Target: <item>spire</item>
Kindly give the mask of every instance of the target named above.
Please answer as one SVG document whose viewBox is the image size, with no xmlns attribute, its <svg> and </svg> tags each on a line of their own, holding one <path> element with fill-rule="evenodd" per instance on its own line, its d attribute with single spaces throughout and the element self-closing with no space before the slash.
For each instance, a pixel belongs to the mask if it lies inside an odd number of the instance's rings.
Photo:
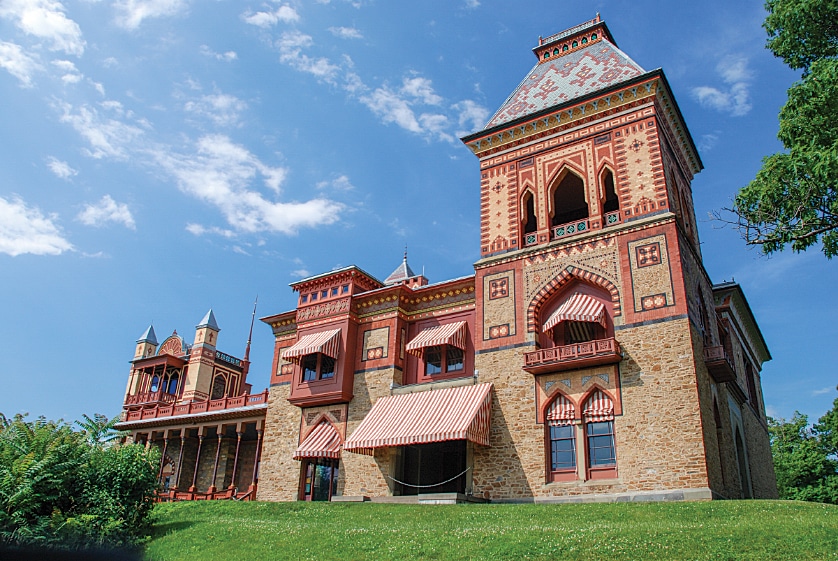
<svg viewBox="0 0 838 561">
<path fill-rule="evenodd" d="M 201 321 L 195 328 L 198 329 L 208 327 L 216 331 L 221 331 L 217 324 L 213 311 L 210 309 Z"/>
<path fill-rule="evenodd" d="M 407 247 L 405 247 L 404 255 L 402 263 L 385 279 L 384 284 L 389 285 L 396 284 L 416 276 L 415 274 L 409 266 L 407 260 Z"/>
<path fill-rule="evenodd" d="M 138 339 L 137 343 L 145 342 L 155 346 L 159 344 L 158 343 L 152 324 L 151 326 L 150 324 L 146 331 L 141 335 L 140 339 Z"/>
<path fill-rule="evenodd" d="M 253 327 L 255 320 L 256 309 L 258 301 L 258 293 L 257 295 L 254 304 L 253 312 L 252 313 L 251 324 L 243 360 L 245 362 L 249 362 L 249 356 L 252 338 Z"/>
</svg>

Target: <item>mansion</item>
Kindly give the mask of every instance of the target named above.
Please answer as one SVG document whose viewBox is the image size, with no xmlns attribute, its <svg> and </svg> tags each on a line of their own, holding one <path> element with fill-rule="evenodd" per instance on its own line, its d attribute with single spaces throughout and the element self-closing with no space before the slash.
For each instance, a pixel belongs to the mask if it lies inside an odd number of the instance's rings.
<svg viewBox="0 0 838 561">
<path fill-rule="evenodd" d="M 242 359 L 217 350 L 219 328 L 212 310 L 198 323 L 191 345 L 175 332 L 160 345 L 151 326 L 137 342 L 119 426 L 134 441 L 161 448 L 161 499 L 241 498 L 275 501 L 293 500 L 448 502 L 674 500 L 777 497 L 760 377 L 761 366 L 771 356 L 739 284 L 714 284 L 704 270 L 690 184 L 703 165 L 662 70 L 646 71 L 618 48 L 600 16 L 537 42 L 535 65 L 482 129 L 461 139 L 478 160 L 481 222 L 479 255 L 471 275 L 435 283 L 411 270 L 407 257 L 383 281 L 355 265 L 295 281 L 296 308 L 261 318 L 274 333 L 275 347 L 267 391 L 253 394 L 249 382 L 249 346 Z"/>
</svg>

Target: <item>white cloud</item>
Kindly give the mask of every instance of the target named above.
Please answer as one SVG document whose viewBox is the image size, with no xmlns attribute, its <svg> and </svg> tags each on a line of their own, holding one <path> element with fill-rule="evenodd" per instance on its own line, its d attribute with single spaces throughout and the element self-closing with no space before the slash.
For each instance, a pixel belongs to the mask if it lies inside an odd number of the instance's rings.
<svg viewBox="0 0 838 561">
<path fill-rule="evenodd" d="M 287 23 L 297 22 L 300 18 L 298 13 L 291 7 L 287 5 L 283 5 L 274 11 L 262 12 L 246 12 L 241 16 L 244 21 L 249 24 L 264 28 L 272 27 L 281 21 Z"/>
<path fill-rule="evenodd" d="M 28 253 L 38 255 L 57 255 L 73 249 L 72 244 L 64 238 L 55 223 L 57 216 L 53 214 L 44 216 L 38 208 L 28 208 L 24 201 L 18 198 L 10 200 L 0 197 L 0 252 L 15 256 Z"/>
<path fill-rule="evenodd" d="M 0 67 L 4 68 L 21 82 L 21 86 L 28 88 L 33 86 L 33 82 L 32 78 L 35 72 L 42 68 L 36 60 L 23 51 L 22 47 L 14 43 L 0 41 Z"/>
<path fill-rule="evenodd" d="M 171 16 L 175 15 L 185 8 L 186 4 L 185 0 L 118 0 L 114 5 L 117 15 L 115 20 L 118 25 L 126 29 L 133 30 L 137 29 L 145 19 Z"/>
<path fill-rule="evenodd" d="M 480 4 L 479 0 L 465 0 L 465 4 L 466 8 L 470 9 L 474 9 L 480 6 Z"/>
<path fill-rule="evenodd" d="M 105 195 L 97 204 L 86 204 L 84 208 L 77 216 L 77 220 L 86 225 L 100 227 L 110 222 L 121 224 L 130 229 L 135 230 L 136 228 L 134 219 L 127 205 L 123 203 L 117 203 L 112 199 L 110 195 Z"/>
<path fill-rule="evenodd" d="M 3 0 L 0 4 L 0 17 L 15 21 L 17 27 L 27 34 L 49 42 L 49 49 L 55 51 L 62 51 L 68 54 L 80 56 L 84 53 L 85 43 L 81 31 L 77 23 L 65 15 L 66 8 L 61 2 L 54 0 Z"/>
<path fill-rule="evenodd" d="M 73 62 L 66 60 L 53 60 L 52 65 L 59 69 L 59 71 L 63 73 L 61 79 L 65 84 L 77 83 L 83 79 L 83 75 L 78 70 Z"/>
<path fill-rule="evenodd" d="M 386 124 L 395 123 L 399 126 L 409 131 L 416 133 L 423 133 L 422 128 L 417 120 L 415 115 L 408 102 L 390 89 L 385 86 L 376 89 L 371 94 L 360 97 L 360 101 L 363 103 Z"/>
<path fill-rule="evenodd" d="M 73 176 L 77 175 L 77 170 L 73 169 L 69 164 L 54 157 L 49 157 L 47 161 L 47 165 L 52 172 L 58 177 L 66 180 Z"/>
<path fill-rule="evenodd" d="M 310 271 L 304 268 L 302 268 L 291 271 L 291 276 L 299 278 L 305 278 L 311 275 Z"/>
<path fill-rule="evenodd" d="M 330 181 L 324 181 L 317 183 L 316 187 L 319 189 L 331 188 L 340 191 L 350 191 L 355 189 L 347 175 L 341 175 Z"/>
<path fill-rule="evenodd" d="M 224 62 L 230 62 L 237 59 L 239 57 L 235 51 L 227 51 L 223 53 L 219 53 L 212 50 L 209 46 L 205 45 L 200 45 L 200 53 L 205 56 L 211 57 Z"/>
<path fill-rule="evenodd" d="M 341 68 L 324 57 L 314 58 L 302 53 L 302 48 L 307 48 L 313 44 L 312 37 L 298 31 L 284 32 L 276 43 L 280 53 L 280 61 L 299 71 L 308 73 L 328 83 L 333 83 Z"/>
<path fill-rule="evenodd" d="M 60 106 L 63 113 L 59 121 L 69 124 L 90 143 L 91 149 L 85 152 L 93 158 L 113 157 L 122 159 L 127 157 L 128 149 L 144 132 L 138 127 L 120 120 L 104 116 L 96 109 L 86 105 L 76 108 L 68 104 L 64 104 Z M 113 110 L 121 118 L 124 114 L 120 103 L 111 101 L 101 103 L 105 109 Z"/>
<path fill-rule="evenodd" d="M 748 67 L 748 59 L 741 56 L 728 56 L 721 60 L 717 66 L 716 70 L 727 87 L 723 88 L 708 86 L 699 86 L 692 89 L 693 95 L 702 106 L 706 107 L 735 116 L 742 116 L 748 113 L 752 107 L 749 94 L 750 82 L 753 76 Z"/>
<path fill-rule="evenodd" d="M 708 151 L 712 149 L 717 143 L 719 139 L 718 134 L 711 133 L 707 133 L 702 135 L 699 139 L 698 144 L 698 148 L 700 152 Z"/>
<path fill-rule="evenodd" d="M 218 126 L 235 126 L 239 124 L 239 114 L 247 108 L 247 104 L 243 101 L 232 95 L 226 94 L 213 94 L 203 96 L 197 100 L 187 102 L 184 107 L 187 111 L 197 114 L 208 117 Z"/>
<path fill-rule="evenodd" d="M 472 100 L 463 100 L 451 107 L 458 112 L 458 124 L 461 130 L 457 135 L 462 136 L 480 129 L 484 127 L 489 117 L 489 110 Z"/>
<path fill-rule="evenodd" d="M 210 234 L 218 235 L 227 238 L 232 238 L 237 235 L 232 230 L 215 227 L 211 227 L 207 228 L 202 225 L 193 223 L 188 223 L 185 228 L 186 230 L 194 235 L 199 236 Z"/>
<path fill-rule="evenodd" d="M 823 388 L 816 390 L 812 391 L 812 396 L 825 395 L 831 393 L 835 390 L 835 387 L 825 387 L 827 388 Z"/>
<path fill-rule="evenodd" d="M 402 93 L 415 98 L 427 105 L 437 105 L 442 102 L 442 98 L 434 92 L 431 80 L 417 76 L 403 79 L 403 85 L 401 89 Z"/>
<path fill-rule="evenodd" d="M 182 191 L 217 207 L 234 230 L 251 233 L 263 231 L 272 231 L 290 234 L 303 227 L 313 227 L 332 223 L 338 220 L 342 205 L 324 198 L 318 198 L 303 202 L 283 202 L 266 198 L 254 185 L 257 175 L 261 175 L 264 185 L 278 194 L 280 186 L 287 172 L 284 168 L 267 166 L 245 148 L 234 143 L 225 135 L 208 135 L 199 139 L 194 154 L 175 154 L 168 150 L 161 150 L 156 153 L 157 162 L 175 178 Z"/>
<path fill-rule="evenodd" d="M 348 39 L 359 39 L 364 38 L 362 34 L 358 29 L 350 27 L 329 27 L 328 30 L 335 36 L 339 38 Z"/>
</svg>

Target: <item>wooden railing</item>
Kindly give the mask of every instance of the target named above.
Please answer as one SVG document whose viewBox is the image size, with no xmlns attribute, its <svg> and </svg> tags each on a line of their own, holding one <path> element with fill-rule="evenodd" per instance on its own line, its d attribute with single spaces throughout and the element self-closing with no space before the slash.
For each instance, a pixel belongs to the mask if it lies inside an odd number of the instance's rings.
<svg viewBox="0 0 838 561">
<path fill-rule="evenodd" d="M 125 402 L 126 405 L 135 405 L 149 403 L 173 403 L 177 400 L 177 396 L 174 394 L 167 393 L 161 390 L 154 392 L 146 392 L 134 395 L 127 396 Z"/>
<path fill-rule="evenodd" d="M 704 358 L 709 372 L 716 382 L 720 383 L 732 381 L 736 379 L 736 374 L 734 365 L 729 355 L 724 346 L 720 345 L 718 346 L 710 346 L 704 348 Z"/>
<path fill-rule="evenodd" d="M 267 403 L 268 395 L 267 389 L 258 394 L 246 394 L 239 396 L 207 401 L 196 401 L 180 404 L 173 404 L 162 406 L 158 406 L 126 412 L 123 422 L 142 420 L 209 412 L 216 412 L 231 409 Z M 126 399 L 126 404 L 130 403 Z"/>
<path fill-rule="evenodd" d="M 613 338 L 607 338 L 569 345 L 540 349 L 536 351 L 524 353 L 525 362 L 524 369 L 532 373 L 540 373 L 550 370 L 556 371 L 621 361 L 621 353 L 619 343 Z"/>
<path fill-rule="evenodd" d="M 155 499 L 156 502 L 192 501 L 197 500 L 227 500 L 250 501 L 255 500 L 256 490 L 256 485 L 254 484 L 246 491 L 238 491 L 238 489 L 230 488 L 213 492 L 201 492 L 181 491 L 174 489 L 163 491 L 157 491 Z"/>
</svg>

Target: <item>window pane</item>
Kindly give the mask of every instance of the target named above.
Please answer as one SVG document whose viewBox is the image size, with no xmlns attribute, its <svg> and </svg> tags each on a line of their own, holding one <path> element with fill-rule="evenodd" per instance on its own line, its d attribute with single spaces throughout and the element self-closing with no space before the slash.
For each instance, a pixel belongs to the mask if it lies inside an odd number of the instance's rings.
<svg viewBox="0 0 838 561">
<path fill-rule="evenodd" d="M 591 467 L 615 465 L 615 451 L 613 433 L 613 421 L 606 421 L 608 422 L 587 423 L 588 447 L 589 463 Z"/>
<path fill-rule="evenodd" d="M 333 358 L 326 355 L 321 355 L 321 365 L 320 378 L 323 379 L 333 378 L 335 374 L 335 361 Z"/>
<path fill-rule="evenodd" d="M 571 425 L 563 426 L 550 426 L 551 452 L 551 469 L 555 471 L 575 468 L 576 464 L 575 441 L 575 427 Z"/>
<path fill-rule="evenodd" d="M 433 347 L 429 347 L 425 349 L 425 374 L 430 375 L 440 373 L 442 369 L 442 349 L 438 345 Z"/>
<path fill-rule="evenodd" d="M 464 354 L 462 350 L 456 347 L 451 346 L 447 346 L 446 351 L 446 371 L 450 372 L 462 370 L 464 367 Z"/>
<path fill-rule="evenodd" d="M 157 392 L 159 388 L 159 377 L 155 375 L 152 379 L 151 385 L 150 388 L 150 392 Z"/>
<path fill-rule="evenodd" d="M 302 372 L 303 370 L 303 381 L 311 381 L 317 379 L 317 354 L 310 354 L 304 356 L 301 362 Z"/>
</svg>

